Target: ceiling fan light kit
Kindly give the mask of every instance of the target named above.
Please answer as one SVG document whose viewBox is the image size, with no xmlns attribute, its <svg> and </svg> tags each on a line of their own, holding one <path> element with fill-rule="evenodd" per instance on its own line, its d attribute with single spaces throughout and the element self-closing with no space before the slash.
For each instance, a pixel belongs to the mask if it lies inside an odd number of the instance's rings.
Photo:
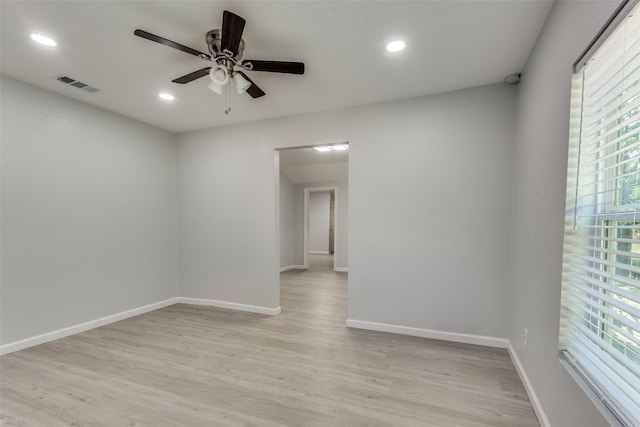
<svg viewBox="0 0 640 427">
<path fill-rule="evenodd" d="M 210 81 L 207 86 L 210 90 L 219 95 L 222 95 L 223 93 L 223 86 L 219 84 L 214 81 Z"/>
<path fill-rule="evenodd" d="M 229 113 L 229 81 L 233 80 L 238 94 L 247 93 L 253 98 L 263 97 L 266 93 L 256 85 L 242 70 L 251 71 L 293 74 L 304 75 L 304 63 L 299 62 L 281 61 L 249 60 L 241 61 L 244 50 L 244 42 L 242 35 L 246 21 L 241 17 L 229 11 L 224 11 L 222 29 L 209 30 L 205 38 L 210 54 L 205 53 L 139 29 L 133 31 L 135 35 L 198 57 L 203 60 L 215 63 L 212 67 L 206 67 L 175 79 L 171 82 L 179 84 L 185 84 L 205 76 L 209 74 L 211 82 L 206 86 L 217 94 L 222 95 L 225 87 L 227 94 L 227 108 L 224 113 Z"/>
<path fill-rule="evenodd" d="M 210 69 L 210 72 L 209 72 L 212 83 L 216 84 L 220 86 L 223 86 L 227 84 L 229 80 L 229 73 L 226 67 L 218 65 Z"/>
<path fill-rule="evenodd" d="M 236 72 L 233 76 L 232 78 L 236 88 L 238 96 L 239 95 L 245 93 L 247 89 L 251 86 L 251 83 L 240 74 Z"/>
</svg>

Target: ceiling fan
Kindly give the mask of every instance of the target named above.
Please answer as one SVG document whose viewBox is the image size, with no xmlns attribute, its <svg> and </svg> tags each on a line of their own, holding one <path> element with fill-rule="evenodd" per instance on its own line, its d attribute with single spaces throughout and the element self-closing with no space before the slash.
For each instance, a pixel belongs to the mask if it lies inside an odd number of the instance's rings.
<svg viewBox="0 0 640 427">
<path fill-rule="evenodd" d="M 187 53 L 213 63 L 214 65 L 203 68 L 172 80 L 173 83 L 185 84 L 205 76 L 210 75 L 211 81 L 207 87 L 221 96 L 226 85 L 228 98 L 230 80 L 234 82 L 238 94 L 246 92 L 253 98 L 258 98 L 265 95 L 265 92 L 256 85 L 242 70 L 249 71 L 258 71 L 295 74 L 304 74 L 305 66 L 300 62 L 256 60 L 242 60 L 244 48 L 244 42 L 242 36 L 246 21 L 241 17 L 231 12 L 224 10 L 222 28 L 209 31 L 206 35 L 206 42 L 210 53 L 205 53 L 139 29 L 134 30 L 135 35 Z M 230 109 L 228 106 L 224 113 L 229 113 Z"/>
</svg>

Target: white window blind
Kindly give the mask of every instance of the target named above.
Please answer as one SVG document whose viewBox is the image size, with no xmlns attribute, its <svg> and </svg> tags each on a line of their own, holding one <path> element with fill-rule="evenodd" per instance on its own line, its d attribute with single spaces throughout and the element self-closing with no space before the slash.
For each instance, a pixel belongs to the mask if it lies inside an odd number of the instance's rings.
<svg viewBox="0 0 640 427">
<path fill-rule="evenodd" d="M 598 398 L 610 422 L 630 426 L 640 426 L 640 83 L 640 8 L 635 6 L 609 35 L 573 77 L 571 123 L 562 288 L 562 306 L 560 330 L 560 348 L 563 359 L 569 363 L 593 395 Z"/>
</svg>

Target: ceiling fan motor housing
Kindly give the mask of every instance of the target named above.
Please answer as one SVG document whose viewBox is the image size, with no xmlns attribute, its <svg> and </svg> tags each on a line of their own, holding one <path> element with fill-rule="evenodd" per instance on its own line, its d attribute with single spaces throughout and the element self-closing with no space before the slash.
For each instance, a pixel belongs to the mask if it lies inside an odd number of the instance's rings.
<svg viewBox="0 0 640 427">
<path fill-rule="evenodd" d="M 212 56 L 216 57 L 217 56 L 223 55 L 221 47 L 222 31 L 219 29 L 213 29 L 206 34 L 206 41 L 208 49 Z M 238 49 L 238 53 L 235 55 L 234 59 L 237 63 L 242 57 L 244 46 L 244 41 L 245 40 L 241 39 Z"/>
</svg>

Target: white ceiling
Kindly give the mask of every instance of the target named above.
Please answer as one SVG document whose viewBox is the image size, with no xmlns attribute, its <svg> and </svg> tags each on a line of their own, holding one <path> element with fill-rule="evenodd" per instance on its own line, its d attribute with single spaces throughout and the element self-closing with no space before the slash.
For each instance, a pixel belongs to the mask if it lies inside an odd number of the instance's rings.
<svg viewBox="0 0 640 427">
<path fill-rule="evenodd" d="M 437 93 L 503 81 L 508 74 L 521 71 L 552 4 L 552 0 L 448 1 L 74 1 L 2 1 L 0 5 L 0 73 L 40 87 L 175 132 L 281 116 L 327 110 Z M 221 26 L 222 12 L 226 9 L 246 18 L 244 58 L 301 61 L 307 65 L 304 76 L 254 72 L 247 73 L 268 95 L 258 99 L 231 93 L 232 114 L 224 115 L 225 99 L 206 89 L 207 76 L 186 85 L 173 84 L 170 80 L 211 64 L 198 58 L 135 36 L 132 31 L 139 28 L 207 53 L 205 32 Z M 65 74 L 101 90 L 93 94 L 62 84 L 54 78 Z M 57 39 L 58 47 L 49 48 L 35 44 L 28 36 L 35 31 Z M 384 50 L 385 43 L 396 38 L 403 38 L 408 46 L 402 53 L 391 54 Z M 177 97 L 173 103 L 162 102 L 156 95 L 161 91 L 170 91 Z"/>
</svg>

